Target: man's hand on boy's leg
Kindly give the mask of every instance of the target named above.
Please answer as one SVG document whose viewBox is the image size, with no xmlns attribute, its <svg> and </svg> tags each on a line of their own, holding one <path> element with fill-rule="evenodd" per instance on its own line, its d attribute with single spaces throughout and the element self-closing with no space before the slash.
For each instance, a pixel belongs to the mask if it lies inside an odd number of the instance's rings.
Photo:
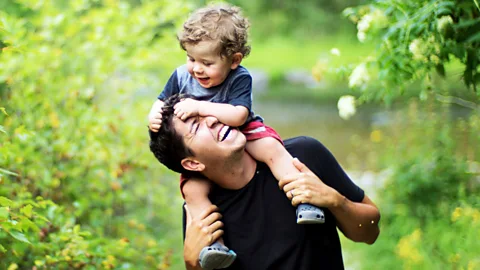
<svg viewBox="0 0 480 270">
<path fill-rule="evenodd" d="M 190 98 L 186 98 L 180 102 L 175 105 L 174 108 L 175 109 L 174 114 L 183 121 L 190 117 L 198 115 L 200 110 L 201 101 L 195 100 Z"/>
</svg>

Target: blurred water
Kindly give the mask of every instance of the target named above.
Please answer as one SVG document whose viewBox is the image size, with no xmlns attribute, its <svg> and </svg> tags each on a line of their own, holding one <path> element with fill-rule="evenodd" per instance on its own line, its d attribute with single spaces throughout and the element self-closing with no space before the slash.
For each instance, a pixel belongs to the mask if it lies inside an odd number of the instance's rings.
<svg viewBox="0 0 480 270">
<path fill-rule="evenodd" d="M 387 122 L 389 113 L 385 111 L 380 113 L 380 111 L 375 109 L 360 109 L 354 117 L 347 121 L 340 118 L 335 104 L 327 104 L 319 105 L 296 103 L 288 103 L 268 102 L 262 101 L 254 104 L 254 108 L 255 112 L 263 117 L 266 124 L 274 128 L 284 139 L 296 136 L 310 136 L 315 138 L 324 144 L 335 156 L 342 166 L 348 166 L 349 157 L 353 155 L 360 156 L 364 156 L 368 150 L 354 146 L 363 141 L 368 142 L 372 128 L 376 123 L 380 117 L 384 117 L 383 122 Z"/>
<path fill-rule="evenodd" d="M 259 101 L 255 99 L 254 106 L 255 112 L 263 117 L 266 124 L 274 128 L 284 139 L 304 135 L 314 137 L 324 144 L 334 155 L 342 166 L 348 170 L 358 170 L 363 171 L 376 170 L 375 161 L 378 155 L 372 147 L 372 132 L 385 129 L 394 125 L 408 125 L 407 119 L 401 119 L 397 117 L 408 117 L 407 106 L 388 109 L 382 106 L 364 105 L 357 108 L 357 112 L 350 120 L 344 120 L 339 117 L 336 104 L 332 103 L 317 105 L 298 102 Z M 461 119 L 466 119 L 472 110 L 458 106 L 452 106 L 445 121 L 452 122 Z M 417 112 L 417 117 L 423 118 L 427 113 L 420 108 Z M 387 133 L 382 132 L 381 141 L 388 142 L 392 138 L 385 137 Z"/>
</svg>

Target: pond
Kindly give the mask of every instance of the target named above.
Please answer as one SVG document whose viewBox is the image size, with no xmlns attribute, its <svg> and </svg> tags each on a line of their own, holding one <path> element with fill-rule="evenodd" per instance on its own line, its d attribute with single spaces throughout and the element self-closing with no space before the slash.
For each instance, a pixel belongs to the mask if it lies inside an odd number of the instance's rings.
<svg viewBox="0 0 480 270">
<path fill-rule="evenodd" d="M 398 106 L 389 110 L 379 105 L 364 105 L 358 108 L 356 114 L 350 120 L 344 120 L 339 117 L 336 104 L 315 104 L 299 102 L 288 102 L 268 101 L 256 99 L 254 106 L 255 112 L 264 118 L 266 124 L 274 128 L 284 139 L 304 135 L 314 137 L 323 143 L 334 155 L 344 168 L 358 170 L 376 170 L 374 159 L 378 155 L 372 147 L 372 140 L 388 140 L 389 138 L 375 136 L 375 132 L 383 134 L 380 130 L 384 130 L 394 125 L 409 125 L 404 121 L 398 121 L 397 115 L 407 115 L 407 106 Z M 455 106 L 450 109 L 449 117 L 445 120 L 452 122 L 467 118 L 471 110 L 459 106 Z M 421 108 L 418 113 L 420 117 L 426 113 Z"/>
</svg>

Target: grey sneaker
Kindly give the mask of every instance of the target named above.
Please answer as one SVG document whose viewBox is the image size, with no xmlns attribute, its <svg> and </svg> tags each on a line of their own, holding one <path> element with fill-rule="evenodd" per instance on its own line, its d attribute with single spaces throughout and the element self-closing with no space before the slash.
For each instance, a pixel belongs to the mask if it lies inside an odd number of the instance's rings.
<svg viewBox="0 0 480 270">
<path fill-rule="evenodd" d="M 315 206 L 308 204 L 299 204 L 296 211 L 297 217 L 297 224 L 321 224 L 325 223 L 325 216 L 323 210 Z"/>
<path fill-rule="evenodd" d="M 225 246 L 215 241 L 212 245 L 204 247 L 201 251 L 199 257 L 200 266 L 205 270 L 220 269 L 228 267 L 233 263 L 237 256 L 235 252 L 229 249 Z"/>
</svg>

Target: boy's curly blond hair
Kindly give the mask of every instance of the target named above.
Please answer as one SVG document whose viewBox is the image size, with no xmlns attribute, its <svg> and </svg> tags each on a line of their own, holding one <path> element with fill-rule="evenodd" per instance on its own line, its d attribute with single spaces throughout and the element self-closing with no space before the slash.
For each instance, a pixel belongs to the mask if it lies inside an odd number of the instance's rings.
<svg viewBox="0 0 480 270">
<path fill-rule="evenodd" d="M 227 5 L 216 5 L 202 8 L 195 11 L 183 25 L 183 30 L 177 35 L 182 49 L 186 50 L 186 44 L 196 44 L 202 41 L 212 40 L 218 42 L 217 47 L 221 56 L 230 57 L 237 52 L 242 53 L 245 58 L 250 53 L 251 47 L 247 45 L 249 21 L 241 15 L 241 10 L 239 7 Z"/>
</svg>

